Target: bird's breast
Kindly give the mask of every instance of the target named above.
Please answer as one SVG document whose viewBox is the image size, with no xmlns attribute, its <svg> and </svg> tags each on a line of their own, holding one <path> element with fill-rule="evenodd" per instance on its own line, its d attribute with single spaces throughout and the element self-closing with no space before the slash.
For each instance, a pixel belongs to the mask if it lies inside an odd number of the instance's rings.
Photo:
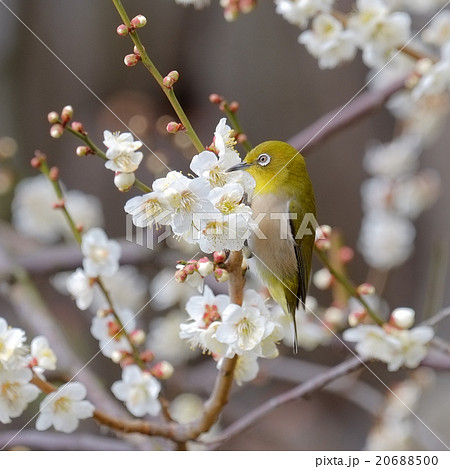
<svg viewBox="0 0 450 469">
<path fill-rule="evenodd" d="M 259 194 L 253 198 L 251 205 L 253 214 L 253 220 L 257 223 L 258 227 L 252 234 L 249 240 L 249 246 L 253 256 L 249 261 L 250 269 L 256 271 L 263 281 L 274 276 L 283 279 L 289 278 L 293 276 L 297 276 L 298 269 L 294 246 L 295 241 L 291 231 L 290 218 L 296 214 L 289 214 L 289 201 L 288 197 L 275 196 L 271 194 Z"/>
</svg>

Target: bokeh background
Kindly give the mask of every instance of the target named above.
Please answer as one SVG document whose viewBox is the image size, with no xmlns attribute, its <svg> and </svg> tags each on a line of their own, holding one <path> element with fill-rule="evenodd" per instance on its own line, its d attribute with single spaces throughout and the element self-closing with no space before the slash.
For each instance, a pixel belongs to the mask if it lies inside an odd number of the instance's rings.
<svg viewBox="0 0 450 469">
<path fill-rule="evenodd" d="M 162 92 L 143 67 L 126 68 L 122 58 L 132 50 L 131 41 L 118 36 L 114 30 L 121 21 L 110 1 L 4 0 L 18 18 L 0 4 L 0 135 L 1 148 L 1 240 L 21 260 L 24 253 L 48 249 L 13 235 L 9 223 L 15 183 L 36 173 L 28 164 L 36 148 L 47 154 L 51 163 L 58 166 L 65 185 L 99 197 L 103 205 L 106 230 L 111 237 L 124 238 L 126 224 L 123 204 L 136 192 L 121 194 L 113 184 L 113 178 L 100 159 L 76 157 L 75 148 L 79 143 L 69 134 L 58 140 L 50 138 L 47 113 L 70 103 L 92 139 L 101 145 L 104 129 L 125 131 L 124 123 L 170 167 L 186 171 L 194 151 L 183 138 L 166 135 L 163 124 L 175 116 Z M 298 29 L 275 14 L 273 1 L 261 1 L 253 13 L 241 16 L 234 23 L 225 22 L 218 1 L 204 11 L 180 7 L 170 0 L 124 2 L 130 16 L 142 12 L 149 22 L 139 35 L 162 75 L 176 68 L 182 75 L 175 92 L 202 140 L 209 144 L 221 113 L 207 98 L 212 92 L 240 102 L 239 118 L 252 144 L 269 139 L 287 140 L 328 112 L 345 104 L 366 82 L 367 70 L 359 60 L 333 70 L 321 71 L 312 57 L 297 43 Z M 340 388 L 318 392 L 308 400 L 285 405 L 244 434 L 222 445 L 221 450 L 352 450 L 362 449 L 386 389 L 368 372 L 361 373 L 361 386 L 345 379 Z M 319 221 L 340 229 L 346 244 L 356 249 L 362 214 L 360 192 L 362 182 L 367 178 L 361 160 L 369 143 L 390 140 L 395 132 L 395 121 L 383 107 L 323 142 L 305 155 L 316 195 Z M 450 185 L 449 134 L 448 130 L 421 156 L 421 165 L 439 170 L 443 189 L 436 204 L 418 219 L 414 253 L 405 264 L 389 273 L 383 297 L 392 309 L 404 305 L 415 309 L 419 320 L 429 313 L 429 291 L 440 292 L 434 299 L 434 308 L 450 305 L 448 274 Z M 314 368 L 339 362 L 347 356 L 338 346 L 312 352 L 286 353 L 289 362 L 272 363 L 255 383 L 236 389 L 222 419 L 223 427 L 270 397 L 321 369 Z M 88 333 L 88 318 L 49 285 L 50 273 L 34 265 L 33 278 L 72 344 L 84 358 L 95 350 L 95 343 Z M 427 389 L 418 412 L 428 426 L 450 439 L 446 412 L 441 411 L 448 408 L 448 373 L 443 369 Z M 133 251 L 132 260 L 149 279 L 179 256 L 173 243 L 153 255 L 143 250 Z M 180 372 L 186 389 L 205 397 L 214 376 L 214 364 L 205 357 L 190 379 L 188 371 Z M 145 161 L 137 175 L 148 184 L 167 170 L 149 151 L 144 151 Z M 357 250 L 348 271 L 356 284 L 366 280 L 369 269 Z M 108 381 L 117 379 L 117 369 L 104 357 L 98 357 L 91 367 Z M 414 425 L 423 449 L 443 449 L 416 419 Z M 6 297 L 1 302 L 1 314 L 16 326 L 14 309 Z M 318 292 L 313 285 L 310 292 L 325 306 L 330 300 L 328 292 Z M 375 365 L 375 369 L 389 384 L 401 377 L 401 373 L 392 378 Z M 161 313 L 150 306 L 142 319 L 146 321 Z M 429 277 L 439 269 L 438 287 Z M 444 322 L 439 329 L 444 338 L 449 331 Z M 94 424 L 86 424 L 86 431 L 99 432 Z M 182 388 L 179 377 L 170 393 Z M 18 425 L 1 426 L 8 430 Z M 340 2 L 345 9 L 350 2 Z M 291 370 L 292 361 L 299 363 Z"/>
</svg>

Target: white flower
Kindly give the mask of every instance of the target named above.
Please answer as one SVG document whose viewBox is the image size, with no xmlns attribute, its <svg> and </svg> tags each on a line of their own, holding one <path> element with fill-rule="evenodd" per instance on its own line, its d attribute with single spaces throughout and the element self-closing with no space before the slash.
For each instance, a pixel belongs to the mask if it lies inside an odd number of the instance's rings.
<svg viewBox="0 0 450 469">
<path fill-rule="evenodd" d="M 230 300 L 227 295 L 221 294 L 215 296 L 211 288 L 206 285 L 202 296 L 192 296 L 188 301 L 186 305 L 186 311 L 189 316 L 189 322 L 180 325 L 180 338 L 187 340 L 192 347 L 199 347 L 205 351 L 209 351 L 213 353 L 221 353 L 226 349 L 216 339 L 212 337 L 226 307 L 230 304 Z"/>
<path fill-rule="evenodd" d="M 32 377 L 32 371 L 28 368 L 20 368 L 22 369 L 6 370 L 0 370 L 0 422 L 4 424 L 10 423 L 12 418 L 20 416 L 30 402 L 34 401 L 40 393 L 39 389 L 34 385 L 29 383 Z"/>
<path fill-rule="evenodd" d="M 168 224 L 170 221 L 170 217 L 171 213 L 168 208 L 164 195 L 160 192 L 155 192 L 155 191 L 143 195 L 134 197 L 126 202 L 124 209 L 128 214 L 132 215 L 133 225 L 143 228 L 148 226 L 150 227 Z"/>
<path fill-rule="evenodd" d="M 368 148 L 364 160 L 364 164 L 365 168 L 370 174 L 390 178 L 395 178 L 413 172 L 418 168 L 419 158 L 422 148 L 420 138 L 411 134 L 404 134 L 390 142 L 385 144 L 376 144 Z"/>
<path fill-rule="evenodd" d="M 388 371 L 397 371 L 401 366 L 405 366 L 409 368 L 416 368 L 426 356 L 427 352 L 427 345 L 434 336 L 434 332 L 432 328 L 427 326 L 422 326 L 412 329 L 398 329 L 394 327 L 389 327 L 383 328 L 379 326 L 371 325 L 360 325 L 355 328 L 347 329 L 343 335 L 344 339 L 353 342 L 357 342 L 356 346 L 356 350 L 361 357 L 378 359 L 388 364 Z"/>
<path fill-rule="evenodd" d="M 45 370 L 56 370 L 56 363 L 57 359 L 46 338 L 42 336 L 36 336 L 31 342 L 30 347 L 30 351 L 32 359 L 33 368 L 37 368 L 38 371 Z"/>
<path fill-rule="evenodd" d="M 94 298 L 94 289 L 91 280 L 80 267 L 67 278 L 66 283 L 67 290 L 75 299 L 78 309 L 85 310 L 91 305 Z"/>
<path fill-rule="evenodd" d="M 40 412 L 36 422 L 36 429 L 42 431 L 54 426 L 55 430 L 66 433 L 70 433 L 77 429 L 79 425 L 79 420 L 92 417 L 94 412 L 95 408 L 90 402 L 84 399 L 86 396 L 86 388 L 81 383 L 75 382 L 71 382 L 61 386 L 58 390 L 47 395 L 40 404 Z"/>
<path fill-rule="evenodd" d="M 426 29 L 423 30 L 422 35 L 423 40 L 428 43 L 440 47 L 450 41 L 450 10 L 442 10 L 437 16 L 433 18 L 431 22 Z"/>
<path fill-rule="evenodd" d="M 27 348 L 24 344 L 25 340 L 25 333 L 22 329 L 9 327 L 5 319 L 0 317 L 0 370 L 12 369 L 24 366 L 25 362 L 25 357 L 27 352 Z"/>
<path fill-rule="evenodd" d="M 158 397 L 161 387 L 160 382 L 150 374 L 141 370 L 137 365 L 129 365 L 122 370 L 122 380 L 114 382 L 111 389 L 116 398 L 124 402 L 128 410 L 136 417 L 142 417 L 147 414 L 156 415 L 160 412 L 161 406 Z"/>
<path fill-rule="evenodd" d="M 221 316 L 222 320 L 217 327 L 215 334 L 216 339 L 227 346 L 224 356 L 228 358 L 250 352 L 262 357 L 271 358 L 277 354 L 275 343 L 281 339 L 283 335 L 281 325 L 271 320 L 270 315 L 261 297 L 253 290 L 247 290 L 244 294 L 244 298 L 242 306 L 234 304 L 230 304 L 226 307 Z M 269 341 L 264 341 L 270 337 Z"/>
<path fill-rule="evenodd" d="M 210 0 L 175 0 L 176 3 L 185 6 L 189 5 L 193 5 L 196 9 L 201 9 L 205 7 L 210 5 Z"/>
<path fill-rule="evenodd" d="M 315 17 L 312 22 L 312 30 L 305 31 L 300 35 L 298 39 L 300 43 L 305 45 L 306 48 L 311 55 L 319 60 L 319 68 L 324 69 L 335 68 L 338 64 L 353 59 L 356 54 L 356 47 L 355 36 L 353 32 L 348 30 L 344 30 L 342 23 L 330 14 L 320 14 Z"/>
<path fill-rule="evenodd" d="M 356 41 L 363 50 L 363 61 L 370 67 L 380 68 L 385 65 L 390 51 L 397 47 L 406 43 L 410 39 L 411 19 L 410 14 L 403 12 L 397 12 L 391 13 L 386 4 L 381 0 L 357 0 L 357 13 L 350 16 L 348 23 L 348 29 L 353 30 L 356 36 Z"/>
<path fill-rule="evenodd" d="M 359 249 L 367 263 L 371 266 L 383 270 L 387 270 L 400 265 L 407 260 L 413 249 L 413 243 L 415 236 L 415 227 L 409 220 L 395 213 L 378 210 L 371 210 L 363 218 L 358 245 Z"/>
<path fill-rule="evenodd" d="M 246 239 L 250 236 L 251 218 L 251 208 L 241 203 L 244 193 L 242 186 L 235 183 L 231 183 L 221 187 L 216 187 L 210 192 L 209 197 L 216 211 L 205 216 L 198 214 L 196 223 L 201 235 L 199 242 L 199 246 L 202 251 L 209 253 L 226 249 L 237 251 L 242 249 Z"/>
<path fill-rule="evenodd" d="M 427 326 L 421 326 L 408 330 L 405 329 L 401 330 L 394 329 L 392 333 L 397 338 L 397 346 L 394 355 L 388 363 L 388 371 L 397 371 L 401 366 L 405 366 L 409 368 L 414 368 L 418 367 L 427 354 L 427 345 L 434 336 L 434 332 L 432 328 Z"/>
<path fill-rule="evenodd" d="M 133 137 L 131 133 L 124 133 L 120 134 L 120 132 L 111 133 L 110 131 L 104 130 L 104 144 L 108 149 L 106 152 L 106 156 L 109 160 L 105 163 L 105 167 L 113 171 L 128 173 L 136 171 L 143 157 L 142 152 L 135 151 L 142 147 L 142 142 L 138 141 L 133 141 Z"/>
<path fill-rule="evenodd" d="M 233 377 L 237 384 L 241 385 L 245 382 L 251 381 L 255 379 L 259 371 L 258 356 L 252 353 L 246 353 L 238 357 L 235 368 Z M 217 364 L 217 369 L 220 369 L 222 365 L 224 359 L 222 357 Z"/>
<path fill-rule="evenodd" d="M 226 122 L 226 118 L 222 118 L 216 127 L 214 134 L 214 145 L 217 150 L 220 157 L 224 157 L 228 154 L 236 155 L 237 154 L 234 147 L 237 143 L 233 135 L 232 129 L 228 126 Z"/>
<path fill-rule="evenodd" d="M 275 0 L 276 8 L 276 13 L 280 14 L 284 19 L 290 23 L 298 26 L 302 28 L 306 27 L 308 20 L 320 12 L 330 12 L 334 0 Z"/>
<path fill-rule="evenodd" d="M 101 315 L 101 314 L 93 317 L 90 330 L 92 335 L 99 341 L 99 347 L 101 352 L 107 357 L 111 357 L 114 352 L 122 352 L 123 351 L 128 352 L 132 351 L 131 345 L 123 332 L 119 323 L 113 314 Z M 122 324 L 124 331 L 130 334 L 136 329 L 136 322 L 134 318 L 134 313 L 130 310 L 124 309 L 116 311 Z"/>
<path fill-rule="evenodd" d="M 51 243 L 57 241 L 60 237 L 62 219 L 62 215 L 59 211 L 52 208 L 57 199 L 52 186 L 45 175 L 38 176 L 24 179 L 16 185 L 14 199 L 12 203 L 12 222 L 16 230 L 25 235 L 46 243 Z"/>
<path fill-rule="evenodd" d="M 109 240 L 105 232 L 100 228 L 93 228 L 82 236 L 81 250 L 84 256 L 83 262 L 83 266 L 86 276 L 94 278 L 100 276 L 109 276 L 113 275 L 118 271 L 121 252 L 120 244 L 114 240 Z"/>
<path fill-rule="evenodd" d="M 450 43 L 445 43 L 441 50 L 441 58 L 437 63 L 431 64 L 427 70 L 423 74 L 414 88 L 411 95 L 413 99 L 418 100 L 425 96 L 434 95 L 439 95 L 449 90 L 450 86 Z"/>
<path fill-rule="evenodd" d="M 345 330 L 343 334 L 344 340 L 357 343 L 355 348 L 358 354 L 365 359 L 370 358 L 380 360 L 388 364 L 393 358 L 398 346 L 398 341 L 392 336 L 386 332 L 384 328 L 376 325 L 359 325 L 359 326 Z"/>
</svg>

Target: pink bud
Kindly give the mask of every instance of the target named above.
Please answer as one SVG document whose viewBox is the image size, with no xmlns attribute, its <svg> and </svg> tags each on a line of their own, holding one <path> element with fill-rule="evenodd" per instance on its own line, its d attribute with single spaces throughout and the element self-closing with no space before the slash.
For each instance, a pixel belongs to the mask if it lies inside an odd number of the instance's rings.
<svg viewBox="0 0 450 469">
<path fill-rule="evenodd" d="M 130 336 L 131 342 L 135 345 L 140 345 L 144 343 L 146 339 L 146 335 L 144 331 L 140 329 L 137 329 L 132 332 L 131 332 Z"/>
<path fill-rule="evenodd" d="M 49 175 L 48 176 L 51 181 L 57 181 L 59 177 L 59 169 L 56 167 L 51 167 L 49 171 Z"/>
<path fill-rule="evenodd" d="M 174 84 L 178 81 L 179 77 L 179 73 L 176 71 L 171 71 L 163 80 L 163 85 L 167 88 L 169 89 L 173 87 Z"/>
<path fill-rule="evenodd" d="M 316 240 L 315 244 L 318 250 L 326 250 L 330 249 L 331 245 L 330 241 L 326 239 L 319 239 L 317 240 Z"/>
<path fill-rule="evenodd" d="M 166 127 L 167 132 L 170 133 L 174 134 L 180 131 L 180 130 L 184 130 L 184 126 L 180 123 L 173 122 L 169 122 Z"/>
<path fill-rule="evenodd" d="M 61 113 L 61 119 L 63 123 L 67 123 L 73 116 L 73 111 L 74 113 L 72 106 L 68 105 L 64 107 Z"/>
<path fill-rule="evenodd" d="M 200 259 L 197 264 L 197 268 L 199 273 L 202 277 L 205 277 L 213 272 L 214 268 L 214 264 L 207 257 L 203 257 L 205 258 Z"/>
<path fill-rule="evenodd" d="M 220 282 L 226 282 L 229 278 L 229 274 L 227 270 L 219 268 L 217 268 L 214 272 L 214 276 L 217 281 Z"/>
<path fill-rule="evenodd" d="M 229 104 L 229 110 L 234 113 L 235 112 L 237 112 L 239 108 L 239 103 L 236 101 L 234 101 Z"/>
<path fill-rule="evenodd" d="M 135 54 L 129 54 L 124 57 L 124 62 L 126 66 L 131 67 L 135 66 L 140 60 L 140 56 L 139 56 Z"/>
<path fill-rule="evenodd" d="M 55 123 L 57 124 L 53 124 L 50 129 L 50 134 L 52 138 L 59 138 L 63 135 L 64 129 L 63 125 L 59 123 Z"/>
<path fill-rule="evenodd" d="M 147 24 L 147 20 L 143 15 L 139 14 L 130 21 L 132 27 L 135 28 L 140 28 L 146 25 Z"/>
<path fill-rule="evenodd" d="M 161 361 L 153 366 L 150 371 L 153 376 L 159 379 L 166 379 L 170 378 L 173 374 L 174 370 L 174 367 L 167 361 Z"/>
<path fill-rule="evenodd" d="M 223 263 L 226 259 L 226 253 L 223 251 L 215 251 L 213 254 L 213 258 L 214 262 L 218 264 Z"/>
<path fill-rule="evenodd" d="M 140 357 L 143 361 L 148 363 L 153 361 L 154 359 L 154 353 L 150 350 L 144 350 L 140 355 Z"/>
<path fill-rule="evenodd" d="M 47 118 L 49 123 L 52 124 L 57 123 L 59 120 L 59 116 L 57 112 L 55 111 L 51 111 L 50 113 L 49 111 Z"/>
<path fill-rule="evenodd" d="M 346 263 L 350 262 L 353 258 L 354 257 L 354 253 L 353 249 L 347 246 L 342 246 L 339 250 L 339 260 L 340 258 L 341 262 Z"/>
<path fill-rule="evenodd" d="M 178 270 L 175 274 L 175 280 L 179 283 L 183 283 L 185 282 L 187 277 L 187 273 L 183 270 Z"/>
<path fill-rule="evenodd" d="M 196 264 L 188 263 L 184 269 L 184 270 L 188 276 L 196 272 L 197 270 L 197 266 Z"/>
<path fill-rule="evenodd" d="M 82 123 L 81 122 L 74 121 L 71 125 L 72 130 L 73 130 L 80 133 L 84 133 L 84 128 Z"/>
<path fill-rule="evenodd" d="M 245 14 L 248 13 L 250 13 L 256 6 L 256 0 L 240 0 L 239 5 L 240 11 Z"/>
<path fill-rule="evenodd" d="M 116 30 L 118 35 L 121 36 L 126 36 L 129 32 L 128 27 L 124 24 L 122 24 L 118 26 Z"/>
<path fill-rule="evenodd" d="M 212 94 L 210 94 L 209 97 L 210 102 L 214 104 L 219 104 L 224 98 L 218 94 L 214 93 Z"/>
<path fill-rule="evenodd" d="M 78 146 L 76 150 L 76 155 L 82 157 L 88 155 L 92 150 L 87 146 Z"/>
<path fill-rule="evenodd" d="M 365 322 L 367 318 L 367 314 L 365 310 L 360 310 L 356 311 L 353 311 L 349 313 L 348 318 L 348 322 L 351 327 L 355 327 L 361 323 Z"/>
</svg>

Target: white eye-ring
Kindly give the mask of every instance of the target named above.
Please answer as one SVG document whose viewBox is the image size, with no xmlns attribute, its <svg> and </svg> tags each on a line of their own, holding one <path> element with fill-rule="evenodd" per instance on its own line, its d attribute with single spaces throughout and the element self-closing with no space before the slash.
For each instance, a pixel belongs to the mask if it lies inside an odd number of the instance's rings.
<svg viewBox="0 0 450 469">
<path fill-rule="evenodd" d="M 258 164 L 261 166 L 265 166 L 270 163 L 271 159 L 270 155 L 266 153 L 261 153 L 263 154 L 260 154 L 257 160 Z"/>
</svg>

